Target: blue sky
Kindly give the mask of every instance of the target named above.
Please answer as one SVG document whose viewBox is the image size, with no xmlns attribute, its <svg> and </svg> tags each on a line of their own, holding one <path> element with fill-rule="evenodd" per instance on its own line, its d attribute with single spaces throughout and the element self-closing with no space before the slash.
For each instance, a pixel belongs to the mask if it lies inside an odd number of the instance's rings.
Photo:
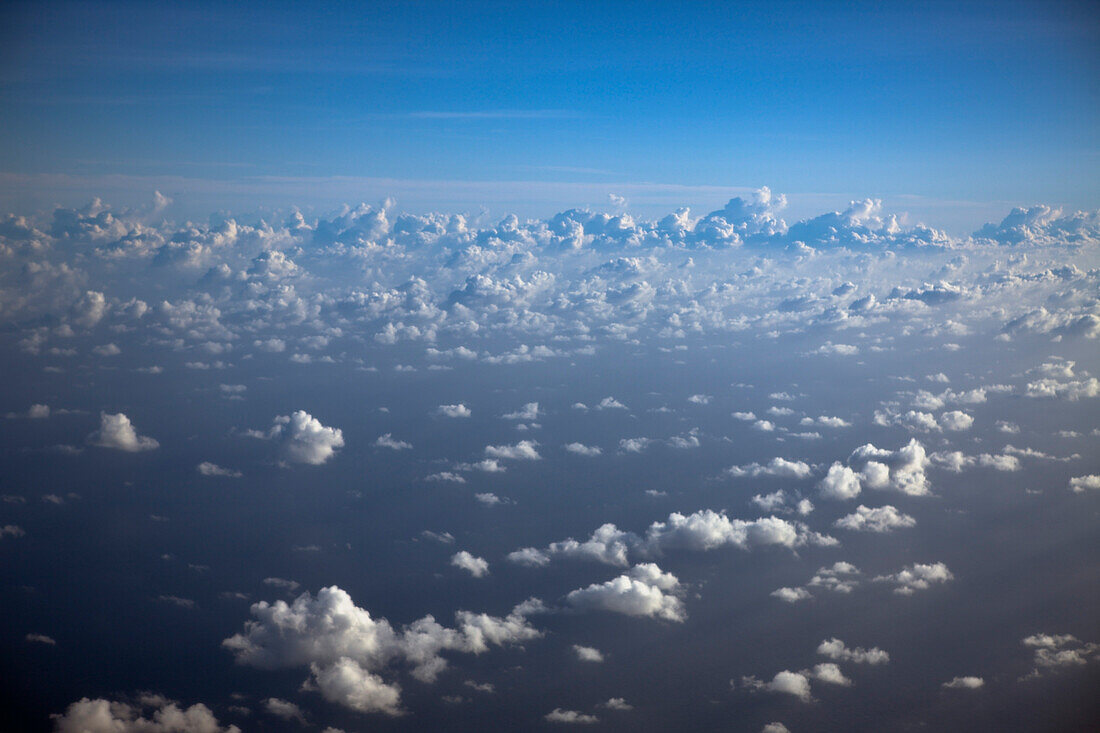
<svg viewBox="0 0 1100 733">
<path fill-rule="evenodd" d="M 101 194 L 104 177 L 143 194 L 164 177 L 216 185 L 221 194 L 254 191 L 258 179 L 278 178 L 289 204 L 328 181 L 323 200 L 385 194 L 379 179 L 395 180 L 400 200 L 422 207 L 454 205 L 443 192 L 475 183 L 481 205 L 498 209 L 516 201 L 515 182 L 533 185 L 524 204 L 538 214 L 593 200 L 598 190 L 645 184 L 672 188 L 685 204 L 697 203 L 708 187 L 770 187 L 793 196 L 876 197 L 905 202 L 950 221 L 952 208 L 1044 202 L 1093 209 L 1100 198 L 1100 15 L 1086 3 L 461 3 L 331 3 L 318 10 L 291 3 L 6 3 L 0 57 L 0 170 L 7 199 L 17 185 L 57 197 Z"/>
</svg>

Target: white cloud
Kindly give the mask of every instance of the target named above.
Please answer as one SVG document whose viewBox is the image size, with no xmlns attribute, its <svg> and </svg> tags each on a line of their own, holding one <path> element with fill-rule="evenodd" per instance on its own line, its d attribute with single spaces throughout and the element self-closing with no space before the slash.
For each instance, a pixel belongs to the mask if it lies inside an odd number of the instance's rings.
<svg viewBox="0 0 1100 733">
<path fill-rule="evenodd" d="M 817 653 L 837 661 L 848 661 L 873 665 L 886 664 L 890 658 L 888 653 L 876 647 L 865 649 L 861 647 L 850 648 L 842 641 L 835 637 L 821 642 L 817 649 Z"/>
<path fill-rule="evenodd" d="M 595 408 L 599 410 L 616 409 L 628 409 L 626 405 L 620 402 L 613 397 L 609 396 L 602 399 Z"/>
<path fill-rule="evenodd" d="M 628 572 L 601 584 L 594 583 L 586 588 L 574 590 L 567 594 L 565 600 L 576 611 L 604 611 L 633 616 L 648 616 L 681 623 L 687 618 L 681 600 L 673 594 L 679 587 L 679 580 L 670 573 L 666 573 L 651 562 L 635 566 Z"/>
<path fill-rule="evenodd" d="M 254 430 L 246 431 L 245 436 L 278 441 L 283 456 L 287 461 L 315 465 L 321 465 L 333 457 L 336 451 L 345 445 L 341 429 L 324 426 L 317 418 L 302 410 L 297 410 L 289 416 L 278 416 L 274 418 L 273 425 L 266 433 Z"/>
<path fill-rule="evenodd" d="M 225 477 L 238 478 L 243 475 L 240 471 L 222 467 L 209 461 L 205 461 L 197 464 L 197 470 L 200 475 L 211 477 Z"/>
<path fill-rule="evenodd" d="M 457 404 L 452 404 L 440 405 L 436 410 L 436 414 L 444 417 L 453 418 L 462 418 L 471 417 L 472 411 L 465 404 L 459 403 Z"/>
<path fill-rule="evenodd" d="M 753 463 L 742 466 L 733 466 L 725 470 L 728 475 L 736 477 L 747 477 L 769 476 L 789 478 L 807 478 L 813 473 L 809 465 L 801 461 L 792 461 L 779 457 L 775 457 L 766 464 Z"/>
<path fill-rule="evenodd" d="M 578 442 L 565 444 L 564 448 L 567 452 L 588 457 L 594 457 L 602 454 L 602 449 L 596 446 L 587 446 Z"/>
<path fill-rule="evenodd" d="M 758 690 L 775 693 L 791 695 L 804 702 L 809 702 L 813 700 L 809 679 L 807 675 L 801 672 L 792 672 L 788 670 L 783 670 L 775 675 L 771 681 L 763 682 L 754 677 L 748 677 L 742 678 L 742 685 L 750 689 Z"/>
<path fill-rule="evenodd" d="M 645 437 L 622 439 L 619 442 L 620 449 L 624 452 L 631 453 L 640 453 L 644 451 L 653 440 Z"/>
<path fill-rule="evenodd" d="M 572 648 L 577 657 L 581 661 L 596 663 L 600 663 L 604 661 L 604 655 L 596 648 L 574 644 Z"/>
<path fill-rule="evenodd" d="M 503 415 L 503 419 L 531 421 L 538 419 L 540 415 L 539 402 L 531 402 L 525 404 L 523 407 L 516 411 Z"/>
<path fill-rule="evenodd" d="M 611 710 L 622 711 L 630 711 L 634 709 L 633 705 L 627 703 L 624 698 L 617 698 L 613 697 L 604 702 L 599 704 L 599 707 Z"/>
<path fill-rule="evenodd" d="M 984 681 L 981 677 L 971 676 L 956 676 L 949 681 L 942 683 L 942 687 L 950 689 L 964 689 L 971 690 L 978 689 L 984 686 Z"/>
<path fill-rule="evenodd" d="M 694 394 L 687 398 L 688 402 L 693 404 L 706 405 L 712 400 L 712 396 L 704 394 Z"/>
<path fill-rule="evenodd" d="M 1070 634 L 1056 634 L 1038 633 L 1024 638 L 1021 643 L 1025 646 L 1033 650 L 1035 666 L 1026 679 L 1040 676 L 1045 671 L 1084 666 L 1100 655 L 1100 644 L 1082 641 Z"/>
<path fill-rule="evenodd" d="M 274 716 L 286 720 L 292 720 L 304 725 L 306 721 L 304 714 L 299 706 L 292 702 L 283 699 L 271 697 L 264 700 L 264 707 L 265 711 Z"/>
<path fill-rule="evenodd" d="M 458 552 L 451 557 L 451 565 L 467 571 L 475 578 L 480 578 L 489 574 L 489 566 L 487 561 L 482 558 L 473 555 L 467 551 L 463 550 Z"/>
<path fill-rule="evenodd" d="M 411 443 L 395 439 L 391 433 L 385 433 L 377 438 L 372 445 L 376 447 L 386 448 L 394 450 L 407 450 L 413 447 Z"/>
<path fill-rule="evenodd" d="M 1089 490 L 1100 490 L 1100 475 L 1096 474 L 1092 474 L 1076 477 L 1069 479 L 1069 488 L 1076 493 L 1084 493 Z"/>
<path fill-rule="evenodd" d="M 491 459 L 514 460 L 537 460 L 541 458 L 536 449 L 537 443 L 530 441 L 521 441 L 514 445 L 487 446 L 484 450 L 485 454 Z"/>
<path fill-rule="evenodd" d="M 559 708 L 555 708 L 554 710 L 544 716 L 545 720 L 552 723 L 571 724 L 594 724 L 599 722 L 599 719 L 595 716 L 577 711 Z"/>
<path fill-rule="evenodd" d="M 429 615 L 397 630 L 384 618 L 374 619 L 369 612 L 356 606 L 346 591 L 334 586 L 321 589 L 314 598 L 308 591 L 289 604 L 283 601 L 254 603 L 250 610 L 254 620 L 246 622 L 244 631 L 223 641 L 223 646 L 233 653 L 238 663 L 269 670 L 309 667 L 314 685 L 328 699 L 364 712 L 374 711 L 392 714 L 398 712 L 398 686 L 381 678 L 395 661 L 403 661 L 412 667 L 412 675 L 423 682 L 431 682 L 448 666 L 440 651 L 482 654 L 492 646 L 515 644 L 538 638 L 541 634 L 528 623 L 519 606 L 504 618 L 461 611 L 457 612 L 455 628 L 442 627 Z"/>
<path fill-rule="evenodd" d="M 943 583 L 953 580 L 954 576 L 943 562 L 929 564 L 917 563 L 906 567 L 896 573 L 874 577 L 874 582 L 889 582 L 895 584 L 894 592 L 903 595 L 908 595 L 917 590 L 923 590 L 929 588 L 932 584 Z"/>
<path fill-rule="evenodd" d="M 823 498 L 830 499 L 845 500 L 854 498 L 859 495 L 862 486 L 859 475 L 849 467 L 838 462 L 834 462 L 826 475 L 818 484 L 819 493 Z"/>
<path fill-rule="evenodd" d="M 782 587 L 772 592 L 770 595 L 788 603 L 795 603 L 802 600 L 807 600 L 813 596 L 803 588 L 798 588 Z"/>
<path fill-rule="evenodd" d="M 838 519 L 833 525 L 837 527 L 850 530 L 883 533 L 899 528 L 906 528 L 916 526 L 916 521 L 912 516 L 904 514 L 891 505 L 886 505 L 873 509 L 860 504 L 855 512 Z"/>
<path fill-rule="evenodd" d="M 134 704 L 98 698 L 94 699 L 84 698 L 69 705 L 64 714 L 52 715 L 56 733 L 240 733 L 240 729 L 233 725 L 222 727 L 209 708 L 200 702 L 184 709 L 176 702 L 157 695 L 145 694 Z"/>
<path fill-rule="evenodd" d="M 111 414 L 100 412 L 100 428 L 87 437 L 88 444 L 100 447 L 116 449 L 131 452 L 138 452 L 156 449 L 160 445 L 155 439 L 145 436 L 140 436 L 128 417 L 124 413 Z"/>
</svg>

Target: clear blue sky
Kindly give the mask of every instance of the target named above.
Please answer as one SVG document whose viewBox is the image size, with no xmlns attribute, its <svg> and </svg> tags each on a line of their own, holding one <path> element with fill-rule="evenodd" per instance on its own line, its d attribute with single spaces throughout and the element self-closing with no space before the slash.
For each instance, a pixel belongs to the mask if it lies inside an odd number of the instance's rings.
<svg viewBox="0 0 1100 733">
<path fill-rule="evenodd" d="M 256 177 L 397 179 L 407 182 L 524 182 L 743 187 L 766 185 L 785 192 L 890 197 L 913 195 L 935 201 L 1049 202 L 1084 208 L 1100 207 L 1100 10 L 1090 2 L 901 3 L 391 2 L 309 4 L 247 1 L 238 3 L 5 3 L 0 14 L 0 171 L 39 186 L 45 173 L 78 176 L 90 189 L 103 176 L 175 177 L 245 184 Z M 494 187 L 477 189 L 493 207 Z"/>
</svg>

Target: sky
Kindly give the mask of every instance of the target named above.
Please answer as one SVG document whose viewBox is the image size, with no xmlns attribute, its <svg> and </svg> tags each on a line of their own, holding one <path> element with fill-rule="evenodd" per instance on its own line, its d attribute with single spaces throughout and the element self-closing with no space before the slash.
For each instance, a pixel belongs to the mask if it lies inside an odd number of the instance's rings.
<svg viewBox="0 0 1100 733">
<path fill-rule="evenodd" d="M 1100 728 L 1100 201 L 1097 171 L 1097 11 L 1087 4 L 402 3 L 387 4 L 5 3 L 0 18 L 0 730 L 33 733 L 303 733 L 541 731 L 1054 731 Z"/>
<path fill-rule="evenodd" d="M 264 205 L 333 207 L 349 200 L 377 201 L 397 193 L 399 205 L 415 211 L 489 208 L 541 217 L 577 205 L 603 205 L 609 193 L 627 196 L 645 214 L 685 205 L 717 206 L 732 194 L 766 185 L 785 192 L 805 212 L 867 196 L 898 203 L 917 218 L 971 231 L 1008 205 L 1046 203 L 1090 209 L 1100 195 L 1100 17 L 1091 3 L 611 3 L 332 3 L 312 12 L 290 3 L 15 3 L 5 3 L 0 71 L 0 196 L 24 206 L 77 205 L 110 186 L 129 202 L 146 199 L 154 187 L 173 197 L 183 215 L 205 213 L 215 194 L 238 210 Z"/>
</svg>

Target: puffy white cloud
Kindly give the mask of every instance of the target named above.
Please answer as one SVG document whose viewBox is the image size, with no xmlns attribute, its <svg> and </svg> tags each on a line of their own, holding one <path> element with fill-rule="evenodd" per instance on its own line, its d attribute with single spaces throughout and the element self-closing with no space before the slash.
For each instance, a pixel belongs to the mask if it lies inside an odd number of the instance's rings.
<svg viewBox="0 0 1100 733">
<path fill-rule="evenodd" d="M 395 683 L 387 683 L 381 677 L 366 670 L 352 658 L 341 657 L 328 666 L 311 665 L 312 678 L 306 685 L 307 689 L 317 689 L 324 699 L 362 713 L 381 713 L 397 717 L 403 713 L 400 704 L 400 686 Z"/>
<path fill-rule="evenodd" d="M 283 699 L 271 697 L 264 700 L 264 707 L 265 711 L 274 716 L 286 720 L 292 720 L 304 725 L 306 722 L 305 716 L 300 707 L 294 703 Z"/>
<path fill-rule="evenodd" d="M 444 417 L 453 418 L 462 418 L 471 417 L 472 411 L 465 404 L 459 403 L 457 404 L 452 404 L 440 405 L 436 410 L 436 414 Z"/>
<path fill-rule="evenodd" d="M 956 410 L 942 413 L 939 419 L 939 424 L 944 430 L 953 431 L 962 431 L 969 430 L 972 426 L 975 418 L 964 412 Z"/>
<path fill-rule="evenodd" d="M 849 593 L 859 584 L 858 577 L 862 572 L 849 562 L 839 561 L 830 566 L 820 568 L 807 584 L 812 587 L 823 588 L 836 592 Z"/>
<path fill-rule="evenodd" d="M 629 704 L 624 698 L 617 698 L 613 697 L 604 702 L 599 704 L 598 706 L 606 709 L 620 711 L 630 711 L 634 709 L 633 705 Z"/>
<path fill-rule="evenodd" d="M 1100 656 L 1100 644 L 1082 641 L 1071 634 L 1058 634 L 1038 633 L 1024 638 L 1021 643 L 1025 646 L 1033 650 L 1035 667 L 1027 677 L 1038 677 L 1044 670 L 1048 671 L 1066 667 L 1079 667 Z"/>
<path fill-rule="evenodd" d="M 289 604 L 283 601 L 254 603 L 250 610 L 253 618 L 245 624 L 244 631 L 224 640 L 223 645 L 234 654 L 236 662 L 266 670 L 310 667 L 314 686 L 327 698 L 360 710 L 393 713 L 398 709 L 397 686 L 383 679 L 392 664 L 400 660 L 411 666 L 414 678 L 431 683 L 448 664 L 439 653 L 445 650 L 479 654 L 494 646 L 521 643 L 541 636 L 522 615 L 523 608 L 533 608 L 533 604 L 517 608 L 504 618 L 458 611 L 454 629 L 439 625 L 432 616 L 426 616 L 398 630 L 383 618 L 374 619 L 369 612 L 356 606 L 346 592 L 335 586 L 321 589 L 315 597 L 305 592 Z"/>
<path fill-rule="evenodd" d="M 377 438 L 374 442 L 372 446 L 397 450 L 407 450 L 413 447 L 411 443 L 395 439 L 391 433 L 385 433 Z"/>
<path fill-rule="evenodd" d="M 642 453 L 654 440 L 644 437 L 621 439 L 619 442 L 620 449 L 624 452 L 631 453 Z"/>
<path fill-rule="evenodd" d="M 595 408 L 599 410 L 616 409 L 628 409 L 626 405 L 620 402 L 613 397 L 609 396 L 602 399 Z"/>
<path fill-rule="evenodd" d="M 109 448 L 132 452 L 138 452 L 152 450 L 160 446 L 154 438 L 139 435 L 128 417 L 124 413 L 109 414 L 101 411 L 100 418 L 100 428 L 88 436 L 87 442 L 92 445 L 105 448 Z"/>
<path fill-rule="evenodd" d="M 761 733 L 790 733 L 789 729 L 781 722 L 770 722 L 761 729 Z"/>
<path fill-rule="evenodd" d="M 712 396 L 704 394 L 694 394 L 687 398 L 688 402 L 693 404 L 706 405 L 712 400 Z"/>
<path fill-rule="evenodd" d="M 792 672 L 788 670 L 784 670 L 777 673 L 770 682 L 764 682 L 754 677 L 742 677 L 742 685 L 750 689 L 782 694 L 792 695 L 803 702 L 809 702 L 813 700 L 809 678 L 807 674 L 800 672 Z"/>
<path fill-rule="evenodd" d="M 856 531 L 867 531 L 879 533 L 888 532 L 898 528 L 906 528 L 916 526 L 916 521 L 912 516 L 902 513 L 891 505 L 886 505 L 872 509 L 863 505 L 859 505 L 855 512 L 838 519 L 833 526 Z"/>
<path fill-rule="evenodd" d="M 503 415 L 503 419 L 531 421 L 538 419 L 540 411 L 538 402 L 531 402 L 526 404 L 518 410 Z"/>
<path fill-rule="evenodd" d="M 25 536 L 26 532 L 20 526 L 9 524 L 7 525 L 0 526 L 0 539 L 7 537 L 19 538 Z"/>
<path fill-rule="evenodd" d="M 209 708 L 200 702 L 184 709 L 176 702 L 157 695 L 145 694 L 134 704 L 98 698 L 94 699 L 84 698 L 69 705 L 65 713 L 52 715 L 56 733 L 241 733 L 235 725 L 221 726 Z"/>
<path fill-rule="evenodd" d="M 530 441 L 521 441 L 514 445 L 487 446 L 484 450 L 486 456 L 491 459 L 514 460 L 537 460 L 541 458 L 540 454 L 536 450 L 537 443 Z"/>
<path fill-rule="evenodd" d="M 544 716 L 545 720 L 552 723 L 571 724 L 594 724 L 599 722 L 598 717 L 573 710 L 569 710 L 560 708 L 556 708 Z"/>
<path fill-rule="evenodd" d="M 197 465 L 197 472 L 201 475 L 211 477 L 223 477 L 238 478 L 243 475 L 240 471 L 223 467 L 208 461 L 204 461 Z"/>
<path fill-rule="evenodd" d="M 580 661 L 596 663 L 600 663 L 604 661 L 604 655 L 598 649 L 591 647 L 579 645 L 573 645 L 572 649 Z"/>
<path fill-rule="evenodd" d="M 772 592 L 770 595 L 788 603 L 793 603 L 813 597 L 808 591 L 801 587 L 797 588 L 783 587 Z"/>
<path fill-rule="evenodd" d="M 489 573 L 489 566 L 487 561 L 482 558 L 473 555 L 467 551 L 463 550 L 458 552 L 451 557 L 451 565 L 467 571 L 475 578 L 479 578 L 483 577 Z"/>
<path fill-rule="evenodd" d="M 963 689 L 972 690 L 981 688 L 984 684 L 983 678 L 974 676 L 956 676 L 949 681 L 942 683 L 942 687 L 949 689 Z"/>
<path fill-rule="evenodd" d="M 908 444 L 896 450 L 880 449 L 869 443 L 857 448 L 848 459 L 848 465 L 858 472 L 861 484 L 872 489 L 888 489 L 913 496 L 921 496 L 930 493 L 930 488 L 925 472 L 929 460 L 923 445 L 914 438 Z"/>
<path fill-rule="evenodd" d="M 903 595 L 908 595 L 917 590 L 923 590 L 929 588 L 932 584 L 943 583 L 953 580 L 954 576 L 943 562 L 927 564 L 917 563 L 906 567 L 896 573 L 874 577 L 874 582 L 889 582 L 895 584 L 894 592 Z"/>
<path fill-rule="evenodd" d="M 852 681 L 844 675 L 837 664 L 833 663 L 821 663 L 814 666 L 812 673 L 813 677 L 818 681 L 841 686 L 852 686 Z"/>
<path fill-rule="evenodd" d="M 576 611 L 604 611 L 633 616 L 649 616 L 682 623 L 686 618 L 686 613 L 679 598 L 673 594 L 679 587 L 679 580 L 670 573 L 665 573 L 653 563 L 645 563 L 636 566 L 626 573 L 603 583 L 594 583 L 588 587 L 571 591 L 564 599 Z"/>
<path fill-rule="evenodd" d="M 753 463 L 742 466 L 733 466 L 725 470 L 728 475 L 736 477 L 746 477 L 771 476 L 789 478 L 807 478 L 813 473 L 809 465 L 801 461 L 792 461 L 779 457 L 775 457 L 766 464 Z"/>
<path fill-rule="evenodd" d="M 597 446 L 588 446 L 578 442 L 574 442 L 565 445 L 564 448 L 567 452 L 588 457 L 594 457 L 602 454 L 602 449 Z"/>
<path fill-rule="evenodd" d="M 888 653 L 876 647 L 865 649 L 861 647 L 850 648 L 842 641 L 835 637 L 821 642 L 817 649 L 817 653 L 834 660 L 876 665 L 888 663 L 890 658 Z"/>
<path fill-rule="evenodd" d="M 266 434 L 253 432 L 248 433 L 255 437 L 261 437 L 278 441 L 283 455 L 288 461 L 313 465 L 323 464 L 333 457 L 336 451 L 345 445 L 341 429 L 324 426 L 317 418 L 302 410 L 297 410 L 289 416 L 277 416 L 274 420 L 273 425 Z"/>
<path fill-rule="evenodd" d="M 838 462 L 834 462 L 826 475 L 817 485 L 820 496 L 827 499 L 845 500 L 855 498 L 861 492 L 862 486 L 859 475 L 849 467 Z"/>
<path fill-rule="evenodd" d="M 1093 474 L 1076 477 L 1072 477 L 1069 481 L 1069 488 L 1076 493 L 1084 493 L 1089 490 L 1100 490 L 1100 475 Z"/>
</svg>

